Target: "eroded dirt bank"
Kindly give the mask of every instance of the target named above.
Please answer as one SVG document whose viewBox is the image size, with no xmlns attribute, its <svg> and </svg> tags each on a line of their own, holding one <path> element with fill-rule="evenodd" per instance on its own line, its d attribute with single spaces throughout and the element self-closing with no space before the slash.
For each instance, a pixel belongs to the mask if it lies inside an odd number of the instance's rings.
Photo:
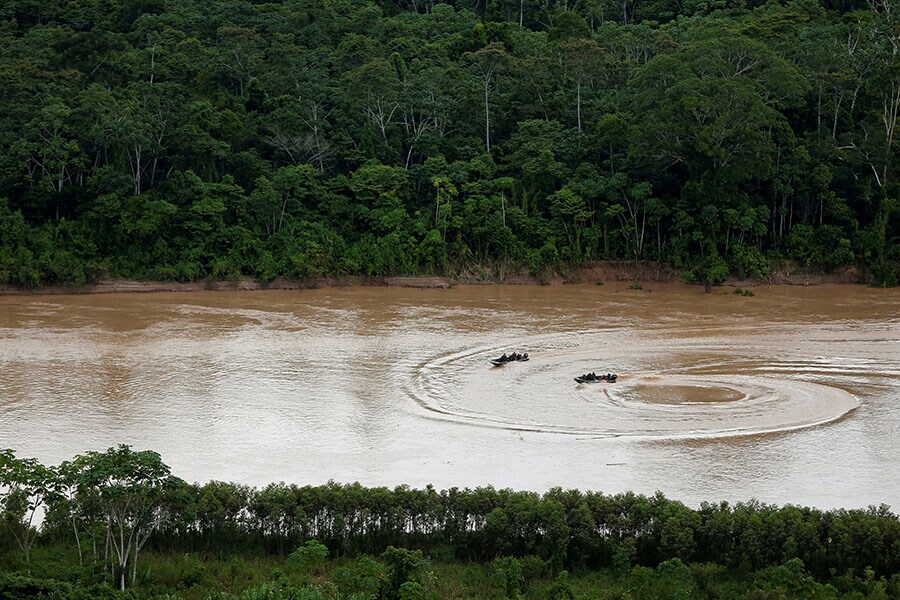
<svg viewBox="0 0 900 600">
<path fill-rule="evenodd" d="M 221 281 L 201 280 L 192 282 L 146 281 L 123 279 L 104 279 L 93 285 L 81 286 L 56 285 L 27 288 L 0 285 L 0 295 L 17 295 L 123 293 L 225 291 L 291 290 L 355 286 L 386 286 L 442 289 L 460 284 L 509 285 L 554 285 L 570 283 L 598 283 L 620 281 L 677 283 L 684 281 L 684 272 L 654 263 L 638 263 L 622 261 L 593 262 L 585 267 L 540 278 L 532 276 L 525 270 L 500 277 L 460 277 L 456 278 L 430 276 L 408 277 L 338 277 L 303 279 L 277 278 L 265 284 L 250 278 Z M 762 284 L 773 285 L 859 284 L 865 282 L 865 275 L 855 268 L 847 268 L 838 272 L 823 274 L 804 270 L 790 264 L 782 264 L 773 269 L 772 274 L 765 280 L 742 280 L 734 278 L 724 281 L 725 286 L 751 287 Z"/>
</svg>

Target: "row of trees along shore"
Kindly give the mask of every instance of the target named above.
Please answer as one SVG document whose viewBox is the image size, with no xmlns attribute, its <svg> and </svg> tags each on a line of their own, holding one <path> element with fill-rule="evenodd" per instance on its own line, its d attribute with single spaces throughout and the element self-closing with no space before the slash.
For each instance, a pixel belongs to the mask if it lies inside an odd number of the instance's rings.
<svg viewBox="0 0 900 600">
<path fill-rule="evenodd" d="M 419 274 L 496 278 L 516 268 L 540 274 L 603 259 L 655 261 L 685 270 L 687 277 L 714 283 L 729 274 L 765 278 L 775 261 L 790 260 L 810 269 L 854 268 L 879 283 L 896 284 L 900 270 L 900 181 L 896 172 L 900 117 L 900 7 L 895 0 L 622 0 L 546 1 L 324 0 L 20 0 L 0 5 L 0 285 L 84 284 L 103 276 L 173 280 Z"/>
<path fill-rule="evenodd" d="M 509 577 L 525 568 L 539 568 L 552 575 L 614 568 L 634 576 L 673 571 L 686 573 L 685 585 L 697 585 L 697 576 L 685 564 L 701 565 L 712 580 L 729 572 L 779 574 L 791 595 L 732 596 L 762 599 L 795 598 L 900 598 L 900 520 L 885 506 L 863 510 L 821 510 L 791 506 L 777 507 L 756 502 L 708 504 L 692 509 L 658 494 L 648 497 L 631 493 L 613 495 L 555 488 L 543 494 L 494 489 L 372 488 L 334 483 L 318 486 L 272 484 L 260 489 L 232 483 L 189 484 L 172 475 L 157 453 L 122 446 L 102 452 L 89 452 L 54 467 L 18 457 L 10 450 L 0 451 L 0 483 L 4 532 L 0 540 L 0 558 L 9 565 L 14 552 L 20 572 L 31 574 L 36 548 L 64 546 L 77 551 L 77 562 L 67 576 L 76 582 L 130 588 L 139 577 L 141 551 L 178 556 L 226 557 L 235 554 L 289 557 L 300 564 L 329 556 L 350 560 L 365 555 L 381 555 L 387 570 L 375 573 L 372 594 L 329 596 L 352 598 L 428 598 L 428 582 L 412 577 L 430 556 L 510 570 Z M 817 579 L 863 586 L 869 594 L 839 596 L 837 587 L 815 583 Z M 423 588 L 421 596 L 400 594 L 400 587 L 410 581 Z M 23 580 L 0 577 L 0 589 L 14 590 Z M 648 598 L 721 597 L 699 594 L 644 596 Z M 496 597 L 518 597 L 518 586 Z M 44 515 L 40 529 L 34 527 L 36 514 Z"/>
</svg>

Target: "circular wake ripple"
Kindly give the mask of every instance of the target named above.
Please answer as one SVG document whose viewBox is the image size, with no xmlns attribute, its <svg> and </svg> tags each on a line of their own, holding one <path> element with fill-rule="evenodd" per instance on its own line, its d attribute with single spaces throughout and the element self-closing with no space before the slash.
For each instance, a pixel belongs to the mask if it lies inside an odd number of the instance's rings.
<svg viewBox="0 0 900 600">
<path fill-rule="evenodd" d="M 599 346 L 567 343 L 568 337 L 555 334 L 527 340 L 528 344 L 509 344 L 498 347 L 465 349 L 414 365 L 409 395 L 434 418 L 483 427 L 598 437 L 621 437 L 680 438 L 734 436 L 788 431 L 826 423 L 840 418 L 859 406 L 856 397 L 844 390 L 808 380 L 765 374 L 729 373 L 729 357 L 716 361 L 716 373 L 691 373 L 695 365 L 682 364 L 668 370 L 679 374 L 654 374 L 635 365 L 614 384 L 576 384 L 572 377 L 591 370 L 600 371 L 595 365 L 609 361 Z M 496 368 L 486 366 L 488 359 L 516 347 L 530 347 L 532 360 Z M 629 347 L 607 345 L 620 364 L 629 360 Z M 651 348 L 631 344 L 633 356 L 646 356 Z"/>
</svg>

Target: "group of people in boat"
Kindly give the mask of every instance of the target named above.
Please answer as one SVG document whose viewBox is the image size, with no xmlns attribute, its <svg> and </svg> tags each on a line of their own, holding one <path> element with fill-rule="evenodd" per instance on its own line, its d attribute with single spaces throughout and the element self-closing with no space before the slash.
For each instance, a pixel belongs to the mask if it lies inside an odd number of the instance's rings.
<svg viewBox="0 0 900 600">
<path fill-rule="evenodd" d="M 523 361 L 528 359 L 528 353 L 521 353 L 513 352 L 508 355 L 505 352 L 497 361 L 502 362 Z"/>
<path fill-rule="evenodd" d="M 611 382 L 617 380 L 617 374 L 610 373 L 598 375 L 594 372 L 590 372 L 586 374 L 581 376 L 580 379 L 587 381 L 604 381 Z"/>
</svg>

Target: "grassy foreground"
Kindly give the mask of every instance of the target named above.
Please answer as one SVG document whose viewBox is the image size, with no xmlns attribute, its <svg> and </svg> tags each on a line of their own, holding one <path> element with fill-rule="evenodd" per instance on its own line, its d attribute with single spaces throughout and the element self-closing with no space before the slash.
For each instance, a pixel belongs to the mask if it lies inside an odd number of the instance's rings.
<svg viewBox="0 0 900 600">
<path fill-rule="evenodd" d="M 561 571 L 535 556 L 498 558 L 489 563 L 460 562 L 438 551 L 427 557 L 420 552 L 390 547 L 383 555 L 330 558 L 324 546 L 311 541 L 286 557 L 242 552 L 217 556 L 205 553 L 149 551 L 143 556 L 134 587 L 121 593 L 109 585 L 107 573 L 79 567 L 77 555 L 67 546 L 51 544 L 37 548 L 29 571 L 14 551 L 0 555 L 0 598 L 12 600 L 42 598 L 83 600 L 99 598 L 214 600 L 412 599 L 679 599 L 683 598 L 768 600 L 817 598 L 878 599 L 900 598 L 900 574 L 878 578 L 870 571 L 837 575 L 825 584 L 810 576 L 799 558 L 778 566 L 759 570 L 731 569 L 712 563 L 685 564 L 678 558 L 660 563 L 656 568 L 632 566 L 625 561 L 608 569 Z"/>
</svg>

